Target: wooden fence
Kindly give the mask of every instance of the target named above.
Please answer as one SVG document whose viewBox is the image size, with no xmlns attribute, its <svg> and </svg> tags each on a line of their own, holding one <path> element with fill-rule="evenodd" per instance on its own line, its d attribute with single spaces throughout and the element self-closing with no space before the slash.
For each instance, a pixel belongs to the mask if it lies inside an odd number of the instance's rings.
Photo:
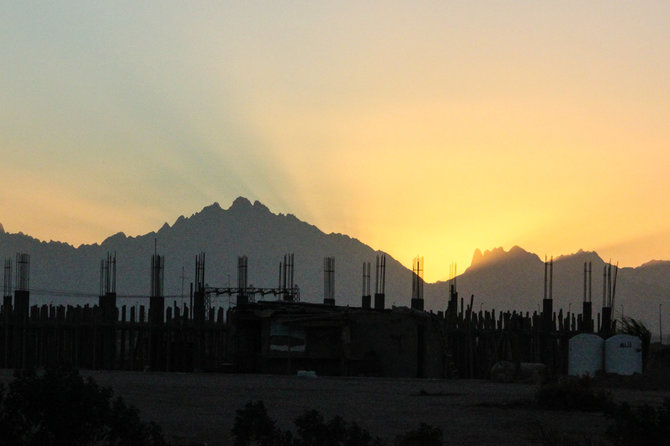
<svg viewBox="0 0 670 446">
<path fill-rule="evenodd" d="M 28 307 L 21 295 L 16 298 L 13 306 L 10 298 L 5 297 L 0 313 L 0 367 L 5 368 L 72 366 L 77 368 L 100 369 L 177 371 L 215 370 L 225 366 L 227 330 L 223 309 L 209 311 L 208 317 L 189 318 L 189 308 L 185 305 L 181 308 L 175 305 L 166 309 L 163 316 L 152 320 L 144 306 L 117 309 L 101 298 L 101 305 L 95 306 L 45 305 Z"/>
<path fill-rule="evenodd" d="M 44 305 L 30 307 L 28 291 L 16 291 L 14 297 L 5 296 L 0 312 L 0 368 L 13 368 L 69 366 L 90 369 L 171 371 L 236 370 L 232 359 L 245 352 L 233 351 L 238 342 L 233 338 L 237 331 L 222 308 L 205 310 L 203 293 L 194 294 L 192 315 L 187 305 L 164 308 L 164 299 L 151 298 L 149 311 L 143 306 L 117 308 L 115 295 L 101 296 L 97 306 Z M 446 311 L 433 314 L 430 319 L 436 326 L 442 351 L 425 353 L 442 355 L 449 366 L 445 368 L 445 377 L 486 378 L 493 364 L 500 360 L 543 363 L 552 371 L 564 374 L 567 370 L 568 340 L 577 333 L 597 331 L 605 336 L 612 331 L 609 308 L 603 308 L 604 321 L 594 324 L 589 303 L 580 314 L 552 312 L 552 302 L 545 299 L 542 312 L 524 313 L 509 311 L 473 311 L 472 304 L 466 306 L 452 291 Z"/>
</svg>

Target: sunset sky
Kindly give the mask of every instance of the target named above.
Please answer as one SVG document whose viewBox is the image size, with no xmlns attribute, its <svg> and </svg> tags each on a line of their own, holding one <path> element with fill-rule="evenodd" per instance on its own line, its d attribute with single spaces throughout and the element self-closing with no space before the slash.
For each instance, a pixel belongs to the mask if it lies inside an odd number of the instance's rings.
<svg viewBox="0 0 670 446">
<path fill-rule="evenodd" d="M 75 244 L 98 243 L 119 230 L 131 236 L 147 233 L 216 201 L 226 209 L 238 195 L 260 201 L 276 213 L 291 213 L 327 232 L 344 233 L 386 251 L 409 267 L 414 255 L 425 257 L 425 278 L 430 281 L 447 278 L 452 261 L 465 270 L 475 249 L 519 246 L 543 256 L 593 249 L 624 266 L 635 266 L 652 259 L 670 259 L 670 3 L 666 1 L 416 1 L 412 2 L 282 1 L 232 2 L 210 1 L 73 1 L 41 2 L 0 0 L 0 221 L 6 230 Z"/>
</svg>

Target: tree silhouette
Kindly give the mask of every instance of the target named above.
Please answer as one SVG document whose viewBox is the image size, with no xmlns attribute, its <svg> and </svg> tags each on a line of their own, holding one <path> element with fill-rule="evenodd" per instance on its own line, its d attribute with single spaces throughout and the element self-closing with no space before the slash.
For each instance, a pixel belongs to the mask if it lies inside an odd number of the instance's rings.
<svg viewBox="0 0 670 446">
<path fill-rule="evenodd" d="M 113 445 L 117 446 L 134 445 L 166 445 L 160 427 L 153 423 L 142 422 L 135 407 L 126 405 L 121 397 L 114 398 L 111 389 L 98 386 L 92 378 L 83 379 L 76 370 L 48 370 L 40 375 L 32 371 L 15 371 L 14 379 L 7 388 L 0 386 L 0 446 L 8 445 Z"/>
</svg>

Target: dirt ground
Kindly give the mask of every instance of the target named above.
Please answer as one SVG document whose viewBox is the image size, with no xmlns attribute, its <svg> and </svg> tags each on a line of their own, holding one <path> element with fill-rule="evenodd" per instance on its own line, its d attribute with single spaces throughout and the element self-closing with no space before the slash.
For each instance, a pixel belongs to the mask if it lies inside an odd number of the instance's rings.
<svg viewBox="0 0 670 446">
<path fill-rule="evenodd" d="M 284 429 L 293 428 L 292 421 L 307 409 L 316 409 L 329 419 L 339 414 L 346 421 L 355 421 L 372 434 L 391 441 L 397 434 L 416 428 L 422 422 L 441 428 L 447 444 L 468 445 L 537 445 L 539 428 L 579 436 L 602 433 L 609 422 L 601 414 L 547 411 L 534 408 L 531 403 L 537 386 L 529 384 L 505 384 L 479 380 L 436 380 L 326 377 L 308 378 L 290 376 L 102 371 L 81 371 L 83 376 L 92 376 L 100 385 L 112 387 L 115 393 L 139 408 L 143 419 L 155 421 L 162 426 L 166 438 L 177 445 L 232 445 L 231 431 L 236 411 L 250 401 L 263 400 L 271 417 Z M 647 390 L 613 389 L 615 401 L 657 404 L 670 395 L 669 390 Z M 0 374 L 0 381 L 11 381 L 12 372 L 4 369 Z"/>
</svg>

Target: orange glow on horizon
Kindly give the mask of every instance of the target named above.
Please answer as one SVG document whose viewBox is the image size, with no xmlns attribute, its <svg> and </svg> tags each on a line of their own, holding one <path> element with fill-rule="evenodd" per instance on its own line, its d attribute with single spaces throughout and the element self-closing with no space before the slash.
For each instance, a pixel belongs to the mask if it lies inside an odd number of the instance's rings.
<svg viewBox="0 0 670 446">
<path fill-rule="evenodd" d="M 439 2 L 404 3 L 393 0 L 384 5 L 333 2 L 245 4 L 143 5 L 131 8 L 105 3 L 82 6 L 66 0 L 39 9 L 17 2 L 0 17 L 0 27 L 15 38 L 0 42 L 3 63 L 0 147 L 2 151 L 0 201 L 4 230 L 75 244 L 98 243 L 119 230 L 131 236 L 147 233 L 218 200 L 224 208 L 239 195 L 265 203 L 274 213 L 290 213 L 328 232 L 344 233 L 387 252 L 409 267 L 414 255 L 425 257 L 425 279 L 431 281 L 446 278 L 454 261 L 465 271 L 475 249 L 518 246 L 543 256 L 593 249 L 630 267 L 651 259 L 670 259 L 670 210 L 664 194 L 670 187 L 670 126 L 669 3 L 653 0 L 640 5 L 623 2 Z"/>
</svg>

